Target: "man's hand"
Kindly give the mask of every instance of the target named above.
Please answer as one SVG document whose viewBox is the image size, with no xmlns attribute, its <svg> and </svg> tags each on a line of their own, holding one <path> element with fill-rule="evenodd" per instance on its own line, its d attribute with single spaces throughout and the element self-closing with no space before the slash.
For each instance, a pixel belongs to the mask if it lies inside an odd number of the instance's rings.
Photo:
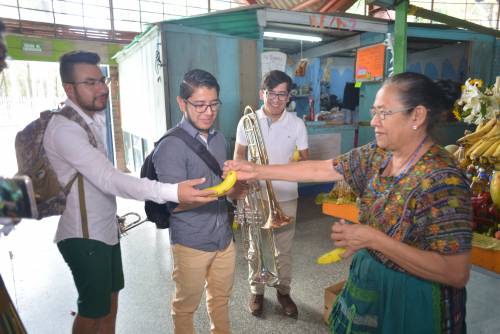
<svg viewBox="0 0 500 334">
<path fill-rule="evenodd" d="M 217 197 L 213 195 L 215 195 L 215 191 L 211 190 L 199 190 L 194 187 L 201 184 L 205 183 L 205 178 L 198 179 L 194 179 L 185 181 L 178 184 L 178 198 L 180 204 L 202 204 L 217 200 Z"/>
<path fill-rule="evenodd" d="M 257 174 L 257 170 L 256 172 L 257 165 L 253 163 L 246 161 L 241 161 L 229 160 L 224 163 L 223 173 L 224 177 L 231 170 L 237 171 L 237 177 L 238 181 L 256 180 Z"/>
<path fill-rule="evenodd" d="M 248 186 L 247 182 L 243 181 L 237 181 L 233 188 L 228 192 L 227 196 L 232 199 L 236 200 L 245 198 L 245 197 L 248 192 Z"/>
</svg>

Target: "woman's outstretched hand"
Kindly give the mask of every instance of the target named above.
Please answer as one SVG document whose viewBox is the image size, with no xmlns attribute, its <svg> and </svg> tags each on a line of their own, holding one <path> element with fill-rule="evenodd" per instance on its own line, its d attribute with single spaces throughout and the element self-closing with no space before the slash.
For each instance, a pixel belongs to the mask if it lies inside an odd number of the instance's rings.
<svg viewBox="0 0 500 334">
<path fill-rule="evenodd" d="M 257 165 L 247 161 L 243 161 L 229 160 L 224 163 L 223 172 L 223 177 L 231 170 L 236 171 L 238 181 L 256 180 L 257 176 L 257 170 L 256 172 Z"/>
</svg>

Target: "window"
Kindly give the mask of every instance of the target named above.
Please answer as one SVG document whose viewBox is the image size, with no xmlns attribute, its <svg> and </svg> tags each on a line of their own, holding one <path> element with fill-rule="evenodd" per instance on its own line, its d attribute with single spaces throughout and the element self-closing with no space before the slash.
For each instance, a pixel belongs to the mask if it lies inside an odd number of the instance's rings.
<svg viewBox="0 0 500 334">
<path fill-rule="evenodd" d="M 112 1 L 113 7 L 109 7 L 110 2 L 106 0 L 0 0 L 0 17 L 23 20 L 75 26 L 91 29 L 112 30 L 111 16 L 114 20 L 113 25 L 115 30 L 140 32 L 144 30 L 148 24 L 170 19 L 174 19 L 188 16 L 204 14 L 211 11 L 233 8 L 246 5 L 246 1 L 240 0 L 119 0 Z"/>
<path fill-rule="evenodd" d="M 497 0 L 410 0 L 410 4 L 423 8 L 444 14 L 495 29 L 499 28 L 498 16 L 499 4 Z M 358 0 L 345 12 L 363 15 L 365 14 L 365 0 Z M 413 16 L 409 16 L 407 21 L 414 22 L 429 23 L 429 20 Z"/>
</svg>

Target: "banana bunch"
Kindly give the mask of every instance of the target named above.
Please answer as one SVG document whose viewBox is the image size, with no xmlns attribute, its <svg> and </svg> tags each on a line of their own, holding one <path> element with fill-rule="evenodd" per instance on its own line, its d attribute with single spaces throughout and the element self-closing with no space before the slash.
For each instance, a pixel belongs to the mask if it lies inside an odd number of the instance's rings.
<svg viewBox="0 0 500 334">
<path fill-rule="evenodd" d="M 220 183 L 218 185 L 206 188 L 206 189 L 215 191 L 215 194 L 212 196 L 220 197 L 224 195 L 233 187 L 237 180 L 237 177 L 236 172 L 231 170 L 232 171 L 229 171 L 225 179 Z"/>
<path fill-rule="evenodd" d="M 494 165 L 500 163 L 500 120 L 493 118 L 492 119 L 477 127 L 475 132 L 468 134 L 457 140 L 457 143 L 465 147 L 465 157 L 473 161 L 479 161 L 482 163 L 489 163 Z"/>
</svg>

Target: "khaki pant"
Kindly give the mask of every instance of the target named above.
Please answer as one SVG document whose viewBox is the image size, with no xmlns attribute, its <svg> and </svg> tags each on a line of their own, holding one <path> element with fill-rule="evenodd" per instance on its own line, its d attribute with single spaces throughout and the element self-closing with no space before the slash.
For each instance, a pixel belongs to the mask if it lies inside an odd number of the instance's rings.
<svg viewBox="0 0 500 334">
<path fill-rule="evenodd" d="M 279 204 L 284 214 L 292 218 L 294 223 L 287 226 L 272 230 L 274 240 L 276 249 L 276 261 L 278 281 L 277 290 L 282 294 L 289 294 L 292 275 L 292 258 L 291 254 L 292 250 L 293 239 L 295 232 L 295 223 L 297 207 L 297 199 L 289 201 L 279 202 Z M 264 294 L 265 285 L 252 283 L 252 277 L 255 275 L 257 266 L 257 258 L 253 249 L 252 241 L 250 242 L 249 253 L 248 251 L 249 263 L 249 275 L 248 280 L 250 284 L 250 289 L 253 294 Z M 265 238 L 265 233 L 268 231 L 263 230 L 262 237 Z"/>
<path fill-rule="evenodd" d="M 194 334 L 193 316 L 199 305 L 203 292 L 206 286 L 206 294 L 207 308 L 211 324 L 211 334 L 218 334 L 230 333 L 230 325 L 228 304 L 234 281 L 235 260 L 236 250 L 232 240 L 230 244 L 225 250 L 213 252 L 206 252 L 194 249 L 178 244 L 172 245 L 173 265 L 173 271 L 172 278 L 175 282 L 175 293 L 172 303 L 172 315 L 175 334 Z"/>
</svg>

